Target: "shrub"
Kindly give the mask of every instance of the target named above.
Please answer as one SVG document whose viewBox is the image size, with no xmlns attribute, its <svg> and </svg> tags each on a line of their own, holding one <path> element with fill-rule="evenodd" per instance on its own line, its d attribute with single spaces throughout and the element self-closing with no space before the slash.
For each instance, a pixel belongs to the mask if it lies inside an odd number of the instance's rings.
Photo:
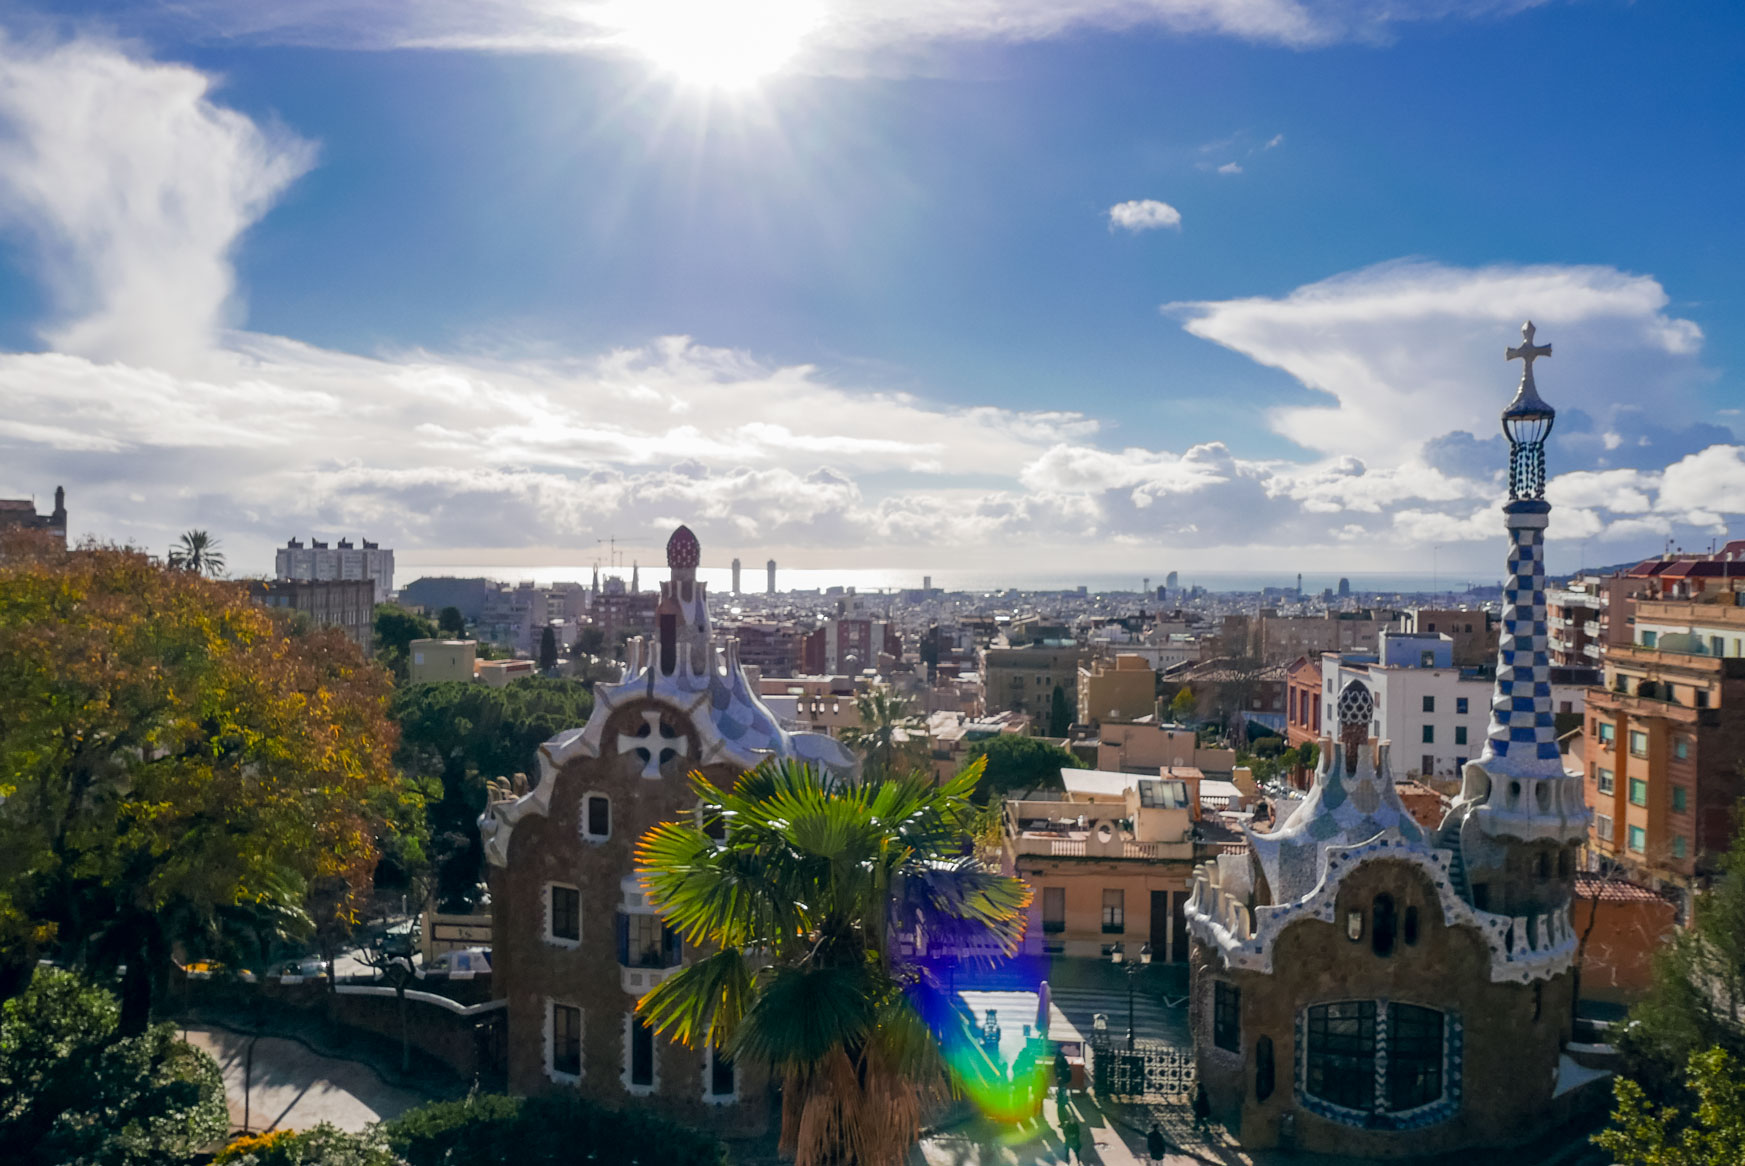
<svg viewBox="0 0 1745 1166">
<path fill-rule="evenodd" d="M 522 1099 L 500 1095 L 478 1095 L 462 1101 L 432 1103 L 410 1111 L 382 1126 L 391 1147 L 411 1166 L 540 1166 L 577 1163 L 598 1163 L 622 1166 L 709 1166 L 729 1161 L 724 1147 L 706 1135 L 644 1112 L 614 1110 L 573 1094 L 563 1093 Z"/>
<path fill-rule="evenodd" d="M 377 1127 L 362 1133 L 349 1133 L 324 1123 L 307 1131 L 297 1132 L 283 1130 L 236 1139 L 214 1159 L 215 1166 L 399 1166 L 399 1160 L 386 1143 Z"/>
</svg>

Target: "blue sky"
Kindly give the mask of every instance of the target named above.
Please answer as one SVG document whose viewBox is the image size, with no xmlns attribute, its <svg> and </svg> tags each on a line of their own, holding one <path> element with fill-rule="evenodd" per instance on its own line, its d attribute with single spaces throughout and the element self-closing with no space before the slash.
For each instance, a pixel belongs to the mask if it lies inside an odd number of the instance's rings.
<svg viewBox="0 0 1745 1166">
<path fill-rule="evenodd" d="M 273 28 L 239 25 L 232 6 L 200 1 L 18 16 L 0 47 L 0 347 L 0 495 L 70 490 L 77 528 L 158 548 L 189 525 L 214 529 L 246 567 L 291 533 L 380 537 L 410 562 L 586 563 L 602 533 L 658 546 L 672 520 L 691 521 L 709 550 L 811 566 L 995 567 L 1034 577 L 1051 561 L 1161 575 L 1165 568 L 1367 570 L 1501 566 L 1496 415 L 1515 383 L 1500 354 L 1528 313 L 1557 349 L 1539 384 L 1562 414 L 1552 450 L 1554 567 L 1707 544 L 1745 512 L 1739 383 L 1744 14 L 1733 4 L 1425 2 L 1438 18 L 1389 22 L 1360 0 L 952 0 L 860 6 L 820 0 L 665 1 L 672 23 L 645 27 L 608 3 L 276 4 Z M 776 52 L 773 68 L 732 90 L 704 83 L 723 59 Z M 698 56 L 686 28 L 726 14 Z M 786 56 L 759 29 L 802 28 Z"/>
</svg>

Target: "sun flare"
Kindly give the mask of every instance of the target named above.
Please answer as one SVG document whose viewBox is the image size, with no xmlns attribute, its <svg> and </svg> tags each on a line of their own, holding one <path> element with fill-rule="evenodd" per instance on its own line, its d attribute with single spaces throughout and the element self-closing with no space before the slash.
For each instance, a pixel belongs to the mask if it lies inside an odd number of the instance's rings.
<svg viewBox="0 0 1745 1166">
<path fill-rule="evenodd" d="M 618 30 L 612 40 L 687 84 L 710 88 L 741 89 L 755 84 L 788 63 L 821 19 L 818 0 L 626 0 L 611 5 L 610 24 Z"/>
</svg>

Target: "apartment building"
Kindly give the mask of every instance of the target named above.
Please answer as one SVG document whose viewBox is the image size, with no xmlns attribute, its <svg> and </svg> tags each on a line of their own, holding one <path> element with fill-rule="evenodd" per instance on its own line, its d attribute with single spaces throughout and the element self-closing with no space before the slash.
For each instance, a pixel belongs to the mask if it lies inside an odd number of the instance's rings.
<svg viewBox="0 0 1745 1166">
<path fill-rule="evenodd" d="M 1141 655 L 1123 652 L 1111 660 L 1103 659 L 1091 661 L 1077 669 L 1077 722 L 1083 724 L 1131 722 L 1154 714 L 1156 706 L 1156 673 Z"/>
<path fill-rule="evenodd" d="M 1059 687 L 1064 691 L 1070 707 L 1076 707 L 1078 672 L 1086 651 L 1076 644 L 1043 643 L 1019 648 L 987 648 L 982 652 L 980 669 L 984 682 L 985 702 L 988 712 L 1007 711 L 1026 712 L 1046 718 L 1049 712 L 1054 688 Z"/>
<path fill-rule="evenodd" d="M 1401 618 L 1401 630 L 1408 634 L 1427 635 L 1447 634 L 1453 643 L 1452 660 L 1456 667 L 1476 667 L 1495 662 L 1498 641 L 1498 628 L 1491 616 L 1481 609 L 1438 609 L 1419 608 L 1406 611 Z"/>
<path fill-rule="evenodd" d="M 1635 879 L 1688 906 L 1690 894 L 1713 874 L 1737 827 L 1736 806 L 1745 788 L 1737 767 L 1745 752 L 1745 609 L 1738 605 L 1740 592 L 1703 587 L 1697 599 L 1634 599 L 1634 642 L 1607 650 L 1603 686 L 1589 693 L 1584 746 L 1586 796 L 1595 813 L 1589 847 L 1601 859 L 1623 865 Z"/>
<path fill-rule="evenodd" d="M 311 539 L 306 547 L 301 539 L 293 538 L 275 553 L 275 576 L 281 580 L 326 581 L 335 580 L 353 581 L 368 580 L 374 584 L 373 603 L 387 602 L 394 589 L 394 551 L 366 539 L 356 546 L 350 539 L 341 539 L 331 546 L 326 541 Z"/>
<path fill-rule="evenodd" d="M 1632 577 L 1621 573 L 1608 576 L 1580 575 L 1570 580 L 1568 586 L 1547 592 L 1547 628 L 1551 661 L 1555 666 L 1600 667 L 1609 648 L 1632 642 L 1629 600 L 1649 590 L 1650 582 L 1646 577 Z"/>
<path fill-rule="evenodd" d="M 367 656 L 373 653 L 373 626 L 376 588 L 371 580 L 255 580 L 246 581 L 250 599 L 264 606 L 303 613 L 316 627 L 335 627 L 344 632 Z"/>
</svg>

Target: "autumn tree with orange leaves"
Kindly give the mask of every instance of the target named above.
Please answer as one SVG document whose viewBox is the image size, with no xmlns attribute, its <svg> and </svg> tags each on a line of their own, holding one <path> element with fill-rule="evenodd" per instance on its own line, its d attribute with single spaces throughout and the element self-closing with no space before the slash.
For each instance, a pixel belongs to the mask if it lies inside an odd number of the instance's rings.
<svg viewBox="0 0 1745 1166">
<path fill-rule="evenodd" d="M 129 1033 L 144 1031 L 176 945 L 211 946 L 223 929 L 256 927 L 312 930 L 311 910 L 355 918 L 384 845 L 417 847 L 418 800 L 390 763 L 397 732 L 387 715 L 390 679 L 338 631 L 298 629 L 249 601 L 242 587 L 167 568 L 133 550 L 91 545 L 69 551 L 38 536 L 16 533 L 0 538 L 0 999 L 21 991 L 37 958 L 46 954 L 98 975 L 122 970 L 122 1028 Z"/>
</svg>

